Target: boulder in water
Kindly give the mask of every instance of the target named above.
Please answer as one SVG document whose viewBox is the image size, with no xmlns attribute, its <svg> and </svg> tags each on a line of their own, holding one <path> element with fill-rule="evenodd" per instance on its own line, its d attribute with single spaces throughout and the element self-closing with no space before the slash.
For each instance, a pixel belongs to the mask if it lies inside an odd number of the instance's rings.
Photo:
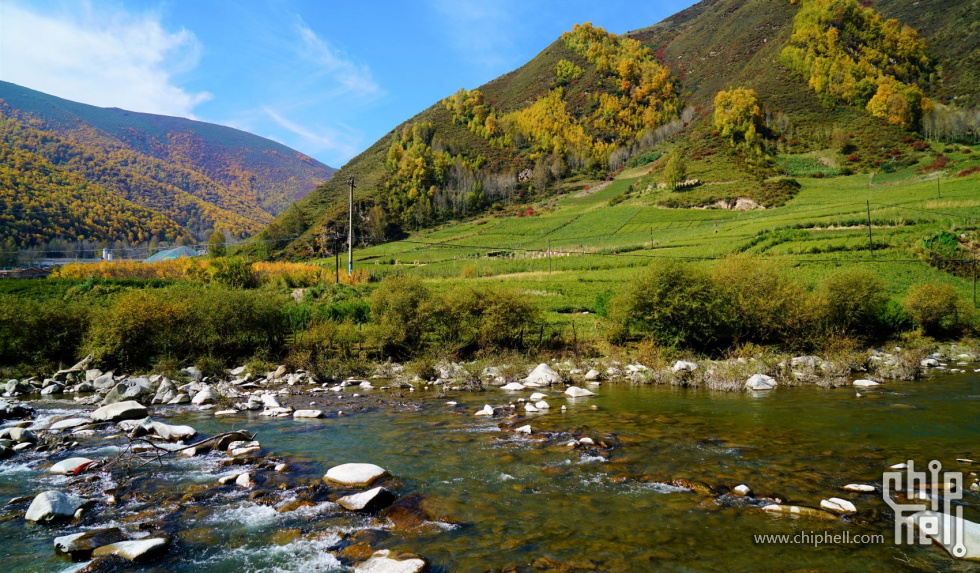
<svg viewBox="0 0 980 573">
<path fill-rule="evenodd" d="M 72 518 L 77 510 L 85 504 L 85 500 L 72 496 L 56 490 L 49 490 L 37 495 L 30 505 L 25 515 L 26 521 L 49 523 L 68 520 Z"/>
<path fill-rule="evenodd" d="M 563 392 L 568 396 L 573 398 L 594 396 L 595 394 L 588 390 L 575 386 L 571 386 Z"/>
<path fill-rule="evenodd" d="M 329 481 L 352 487 L 365 487 L 377 480 L 388 475 L 387 471 L 377 465 L 366 463 L 347 463 L 332 468 L 325 474 L 324 479 Z"/>
<path fill-rule="evenodd" d="M 96 410 L 91 415 L 92 422 L 118 422 L 124 420 L 144 419 L 148 413 L 146 407 L 135 401 L 124 401 L 104 406 Z"/>
<path fill-rule="evenodd" d="M 857 513 L 857 509 L 850 501 L 839 498 L 833 497 L 826 500 L 821 500 L 820 507 L 833 513 L 840 515 L 852 515 Z"/>
<path fill-rule="evenodd" d="M 559 383 L 563 380 L 560 375 L 546 364 L 542 362 L 530 372 L 523 382 L 525 386 L 534 387 L 541 387 Z"/>
<path fill-rule="evenodd" d="M 72 457 L 56 463 L 49 468 L 49 473 L 63 475 L 73 474 L 82 467 L 94 463 L 93 460 L 82 457 Z"/>
<path fill-rule="evenodd" d="M 368 560 L 355 567 L 354 573 L 420 573 L 427 568 L 427 564 L 425 560 L 420 557 L 412 555 L 403 555 L 397 554 L 389 550 L 379 550 L 372 555 Z"/>
<path fill-rule="evenodd" d="M 337 503 L 348 510 L 368 513 L 372 513 L 388 507 L 397 497 L 394 493 L 382 487 L 377 487 L 363 492 L 342 497 L 337 500 Z"/>
<path fill-rule="evenodd" d="M 55 553 L 66 555 L 74 561 L 83 561 L 89 559 L 93 550 L 99 547 L 123 541 L 127 538 L 119 528 L 113 527 L 112 528 L 98 529 L 54 538 Z"/>
<path fill-rule="evenodd" d="M 92 557 L 97 557 L 111 555 L 115 555 L 126 559 L 130 561 L 146 561 L 154 558 L 165 552 L 169 546 L 169 540 L 161 537 L 118 542 L 96 548 L 92 553 Z"/>
<path fill-rule="evenodd" d="M 908 523 L 920 529 L 955 558 L 971 560 L 980 560 L 980 525 L 962 518 L 933 511 L 922 511 L 911 515 L 905 518 Z"/>
</svg>

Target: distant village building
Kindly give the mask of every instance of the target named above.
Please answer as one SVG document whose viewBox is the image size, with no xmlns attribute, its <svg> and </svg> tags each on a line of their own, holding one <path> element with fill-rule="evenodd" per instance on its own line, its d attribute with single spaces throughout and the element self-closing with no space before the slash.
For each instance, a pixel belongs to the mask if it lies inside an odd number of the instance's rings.
<svg viewBox="0 0 980 573">
<path fill-rule="evenodd" d="M 156 253 L 143 261 L 146 263 L 152 263 L 183 258 L 199 256 L 199 254 L 195 249 L 185 246 L 181 246 Z"/>
</svg>

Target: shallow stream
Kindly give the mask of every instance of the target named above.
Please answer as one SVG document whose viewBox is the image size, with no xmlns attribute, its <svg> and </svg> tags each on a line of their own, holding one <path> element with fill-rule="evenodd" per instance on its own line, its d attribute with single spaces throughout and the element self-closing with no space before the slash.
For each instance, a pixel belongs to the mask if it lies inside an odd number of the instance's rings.
<svg viewBox="0 0 980 573">
<path fill-rule="evenodd" d="M 554 560 L 576 568 L 609 571 L 980 571 L 980 564 L 953 560 L 938 546 L 895 546 L 891 511 L 881 498 L 882 473 L 889 465 L 912 459 L 920 466 L 938 459 L 946 470 L 965 470 L 968 485 L 980 467 L 957 458 L 980 460 L 980 374 L 958 374 L 884 386 L 858 394 L 851 388 L 780 388 L 773 392 L 724 394 L 670 388 L 602 385 L 594 397 L 571 400 L 548 390 L 551 409 L 518 421 L 475 417 L 473 413 L 487 403 L 500 406 L 531 392 L 452 393 L 449 398 L 423 392 L 372 391 L 394 404 L 323 419 L 266 419 L 250 414 L 223 418 L 179 407 L 151 409 L 156 420 L 192 425 L 203 435 L 243 428 L 256 432 L 264 450 L 290 461 L 291 478 L 315 481 L 331 466 L 347 462 L 372 462 L 385 468 L 398 479 L 399 494 L 420 493 L 445 517 L 411 531 L 387 532 L 383 521 L 349 514 L 327 500 L 284 513 L 275 509 L 290 501 L 287 490 L 273 503 L 251 501 L 249 492 L 231 487 L 217 499 L 155 514 L 153 492 L 212 484 L 229 469 L 218 467 L 218 455 L 166 461 L 147 482 L 147 500 L 98 509 L 99 517 L 87 527 L 117 525 L 136 534 L 147 519 L 165 519 L 177 535 L 167 558 L 141 571 L 298 572 L 347 570 L 331 551 L 347 535 L 372 528 L 371 546 L 417 553 L 428 559 L 435 571 L 482 571 L 541 566 Z M 9 510 L 0 525 L 3 573 L 72 571 L 80 567 L 54 555 L 52 538 L 79 530 L 79 526 L 52 527 L 28 524 Z M 0 463 L 0 501 L 66 485 L 70 478 L 43 473 L 50 462 L 40 454 L 23 454 Z M 852 500 L 860 514 L 850 519 L 817 520 L 765 514 L 759 508 L 775 497 L 791 504 L 815 507 L 830 496 Z M 808 545 L 754 543 L 754 534 L 846 531 L 851 535 L 884 534 L 884 543 Z M 74 407 L 68 400 L 34 403 L 40 415 L 38 426 Z M 980 494 L 966 492 L 964 518 L 980 523 Z M 848 482 L 877 485 L 877 493 L 859 495 L 840 490 Z M 110 456 L 112 448 L 88 443 L 75 455 Z M 728 491 L 738 484 L 748 484 L 754 495 L 740 499 Z M 568 447 L 569 440 L 591 437 L 598 447 Z M 530 423 L 533 435 L 518 438 L 512 427 Z"/>
</svg>

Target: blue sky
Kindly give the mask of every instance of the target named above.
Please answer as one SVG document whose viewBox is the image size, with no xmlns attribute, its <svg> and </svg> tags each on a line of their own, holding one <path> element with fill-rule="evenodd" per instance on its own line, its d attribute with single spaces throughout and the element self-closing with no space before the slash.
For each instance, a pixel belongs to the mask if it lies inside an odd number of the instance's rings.
<svg viewBox="0 0 980 573">
<path fill-rule="evenodd" d="M 525 63 L 576 23 L 590 21 L 617 34 L 650 25 L 690 5 L 693 1 L 577 0 L 417 0 L 410 2 L 283 0 L 198 0 L 81 2 L 61 0 L 0 0 L 0 79 L 84 103 L 194 118 L 240 128 L 281 142 L 338 168 L 401 122 L 462 87 L 472 89 Z"/>
</svg>

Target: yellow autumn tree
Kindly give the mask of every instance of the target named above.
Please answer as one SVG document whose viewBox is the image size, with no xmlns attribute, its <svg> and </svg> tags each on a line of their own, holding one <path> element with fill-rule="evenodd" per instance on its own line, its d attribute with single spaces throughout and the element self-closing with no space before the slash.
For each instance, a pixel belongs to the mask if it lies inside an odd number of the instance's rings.
<svg viewBox="0 0 980 573">
<path fill-rule="evenodd" d="M 743 144 L 751 148 L 761 149 L 762 139 L 760 132 L 763 122 L 757 94 L 754 90 L 743 88 L 734 88 L 727 91 L 721 91 L 716 95 L 715 104 L 714 124 L 722 136 L 726 138 L 733 147 Z"/>
</svg>

